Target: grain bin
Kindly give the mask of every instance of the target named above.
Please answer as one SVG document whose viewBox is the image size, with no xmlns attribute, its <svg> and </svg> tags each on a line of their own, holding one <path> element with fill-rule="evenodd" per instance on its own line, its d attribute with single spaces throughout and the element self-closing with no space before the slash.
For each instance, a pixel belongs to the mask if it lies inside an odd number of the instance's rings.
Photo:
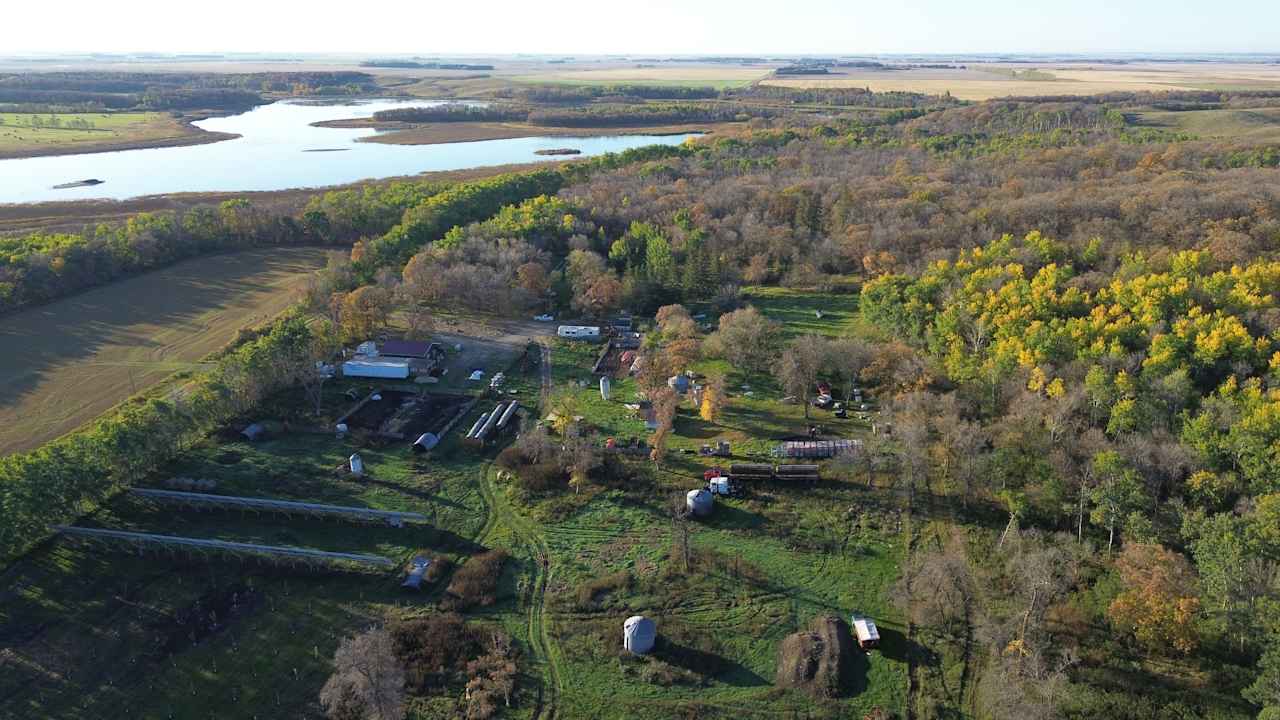
<svg viewBox="0 0 1280 720">
<path fill-rule="evenodd" d="M 699 488 L 688 492 L 686 498 L 686 503 L 688 511 L 692 514 L 700 517 L 705 516 L 710 514 L 713 508 L 714 500 L 713 495 L 705 488 Z"/>
<path fill-rule="evenodd" d="M 625 621 L 623 637 L 625 649 L 634 654 L 641 655 L 646 654 L 653 649 L 656 639 L 656 625 L 651 619 L 638 615 L 629 618 Z"/>
</svg>

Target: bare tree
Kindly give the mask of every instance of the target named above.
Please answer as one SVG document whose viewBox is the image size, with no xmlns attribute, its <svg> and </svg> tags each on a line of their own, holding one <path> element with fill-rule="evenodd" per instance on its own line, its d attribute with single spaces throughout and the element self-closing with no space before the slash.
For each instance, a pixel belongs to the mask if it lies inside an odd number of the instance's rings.
<svg viewBox="0 0 1280 720">
<path fill-rule="evenodd" d="M 334 655 L 334 671 L 321 690 L 320 701 L 328 717 L 340 720 L 350 718 L 354 708 L 364 707 L 365 716 L 377 720 L 399 720 L 405 717 L 405 671 L 394 652 L 394 641 L 386 629 L 376 628 L 342 640 Z"/>
<path fill-rule="evenodd" d="M 807 420 L 810 416 L 809 401 L 815 391 L 816 383 L 823 372 L 829 370 L 833 354 L 831 341 L 821 336 L 809 334 L 800 337 L 793 341 L 780 357 L 776 365 L 777 378 L 787 394 L 797 397 L 804 405 L 804 416 Z"/>
</svg>

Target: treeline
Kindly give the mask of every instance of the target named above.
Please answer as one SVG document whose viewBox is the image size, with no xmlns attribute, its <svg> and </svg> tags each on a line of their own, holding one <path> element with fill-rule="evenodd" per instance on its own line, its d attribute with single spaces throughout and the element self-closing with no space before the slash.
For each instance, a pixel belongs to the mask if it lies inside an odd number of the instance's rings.
<svg viewBox="0 0 1280 720">
<path fill-rule="evenodd" d="M 361 63 L 361 67 L 385 68 L 427 69 L 448 70 L 479 71 L 490 71 L 495 69 L 493 65 L 487 64 L 444 63 L 433 61 L 401 60 L 369 60 Z"/>
<path fill-rule="evenodd" d="M 948 93 L 940 95 L 931 95 L 901 91 L 877 92 L 862 88 L 793 88 L 778 86 L 755 84 L 748 87 L 726 91 L 725 97 L 730 99 L 765 100 L 844 107 L 896 108 L 929 108 L 964 106 L 965 102 L 952 97 Z"/>
<path fill-rule="evenodd" d="M 418 123 L 435 122 L 514 121 L 525 122 L 529 116 L 529 109 L 505 105 L 475 105 L 459 103 L 448 103 L 436 106 L 400 108 L 380 111 L 373 114 L 374 121 L 385 122 L 414 122 Z"/>
<path fill-rule="evenodd" d="M 556 170 L 541 170 L 533 172 L 509 174 L 454 186 L 406 210 L 400 223 L 381 236 L 368 242 L 356 263 L 356 272 L 367 281 L 378 268 L 402 266 L 416 250 L 442 237 L 449 229 L 492 216 L 504 206 L 519 203 L 534 196 L 554 194 L 563 186 L 566 177 Z"/>
<path fill-rule="evenodd" d="M 689 100 L 712 99 L 720 97 L 721 93 L 713 87 L 671 86 L 620 84 L 575 86 L 559 85 L 536 85 L 505 88 L 495 91 L 494 96 L 527 103 L 546 104 L 582 104 L 605 98 L 622 96 L 647 100 Z"/>
<path fill-rule="evenodd" d="M 184 384 L 181 392 L 165 397 L 135 397 L 87 427 L 29 452 L 0 457 L 0 510 L 6 522 L 0 524 L 0 558 L 9 561 L 49 535 L 49 525 L 69 522 L 173 458 L 213 429 L 238 418 L 270 393 L 294 385 L 308 372 L 314 375 L 315 335 L 304 318 L 294 315 L 275 322 L 268 331 L 221 358 L 214 369 Z"/>
<path fill-rule="evenodd" d="M 86 71 L 44 73 L 0 74 L 0 102 L 37 106 L 74 106 L 80 108 L 123 110 L 245 109 L 265 102 L 261 93 L 277 93 L 298 96 L 320 95 L 333 96 L 360 94 L 376 91 L 377 86 L 369 74 L 354 72 L 247 73 L 239 74 L 203 73 L 135 73 Z"/>
<path fill-rule="evenodd" d="M 513 121 L 553 127 L 603 127 L 655 125 L 697 122 L 719 122 L 745 119 L 750 116 L 771 115 L 775 113 L 754 108 L 736 108 L 732 106 L 701 104 L 592 104 L 579 107 L 553 108 L 525 108 L 501 105 L 479 106 L 452 103 L 438 106 L 394 109 L 376 112 L 373 118 L 378 121 L 417 122 Z"/>
<path fill-rule="evenodd" d="M 327 192 L 312 199 L 300 214 L 259 208 L 247 200 L 230 200 L 215 206 L 203 205 L 180 211 L 138 214 L 121 223 L 92 226 L 79 233 L 36 233 L 0 239 L 0 312 L 49 301 L 92 287 L 198 256 L 257 247 L 313 244 L 349 245 L 360 237 L 384 233 L 401 220 L 405 209 L 447 188 L 451 184 L 430 182 L 396 182 L 366 186 L 359 189 Z"/>
<path fill-rule="evenodd" d="M 668 104 L 612 105 L 601 104 L 575 108 L 553 109 L 535 109 L 529 112 L 527 122 L 536 125 L 562 127 L 610 127 L 734 121 L 747 119 L 753 116 L 768 116 L 774 114 L 767 110 L 708 104 Z"/>
</svg>

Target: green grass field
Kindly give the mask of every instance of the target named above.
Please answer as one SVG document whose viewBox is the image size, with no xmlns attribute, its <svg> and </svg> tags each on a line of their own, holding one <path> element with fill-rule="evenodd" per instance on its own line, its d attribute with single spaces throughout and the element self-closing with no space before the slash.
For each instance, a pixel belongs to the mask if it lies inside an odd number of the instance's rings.
<svg viewBox="0 0 1280 720">
<path fill-rule="evenodd" d="M 1280 108 L 1259 108 L 1255 109 L 1237 109 L 1203 110 L 1175 112 L 1167 111 L 1144 111 L 1137 114 L 1137 125 L 1159 127 L 1189 133 L 1203 139 L 1216 138 L 1270 142 L 1280 141 Z"/>
<path fill-rule="evenodd" d="M 155 112 L 104 113 L 71 113 L 37 114 L 0 112 L 0 153 L 57 148 L 64 146 L 91 146 L 148 142 L 163 139 L 183 137 L 197 133 L 165 113 Z M 32 126 L 33 117 L 44 124 L 40 127 Z M 79 122 L 88 123 L 88 128 L 74 127 Z M 53 127 L 55 120 L 59 126 Z"/>
</svg>

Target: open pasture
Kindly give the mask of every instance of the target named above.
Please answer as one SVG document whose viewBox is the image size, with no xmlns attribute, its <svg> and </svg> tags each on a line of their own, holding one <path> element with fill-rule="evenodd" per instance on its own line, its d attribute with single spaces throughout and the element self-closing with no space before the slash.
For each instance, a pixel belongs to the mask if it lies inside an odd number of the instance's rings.
<svg viewBox="0 0 1280 720">
<path fill-rule="evenodd" d="M 108 150 L 196 142 L 201 135 L 208 135 L 210 139 L 220 139 L 217 135 L 205 133 L 166 113 L 156 112 L 96 113 L 22 113 L 0 112 L 0 158 Z"/>
</svg>

